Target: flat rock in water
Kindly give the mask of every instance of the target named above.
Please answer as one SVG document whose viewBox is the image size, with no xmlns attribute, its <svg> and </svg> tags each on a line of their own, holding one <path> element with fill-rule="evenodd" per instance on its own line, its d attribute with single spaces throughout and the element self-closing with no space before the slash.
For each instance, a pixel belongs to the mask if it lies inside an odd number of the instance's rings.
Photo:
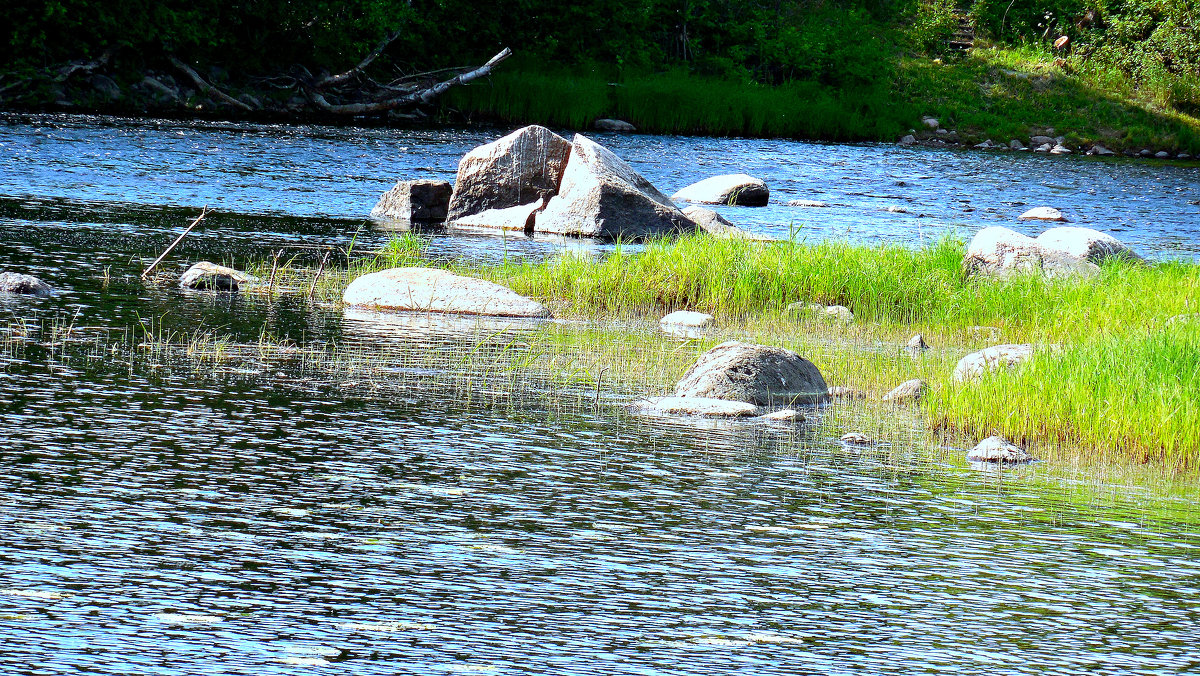
<svg viewBox="0 0 1200 676">
<path fill-rule="evenodd" d="M 804 414 L 794 409 L 788 409 L 779 410 L 759 416 L 764 420 L 779 422 L 802 422 L 807 419 Z"/>
<path fill-rule="evenodd" d="M 239 290 L 241 284 L 257 281 L 253 277 L 237 270 L 205 261 L 201 261 L 193 265 L 181 276 L 180 285 L 183 288 L 198 290 L 225 291 L 235 292 Z"/>
<path fill-rule="evenodd" d="M 852 322 L 854 318 L 853 313 L 849 308 L 839 305 L 826 306 L 818 303 L 802 302 L 794 302 L 785 307 L 784 312 L 787 316 L 799 319 L 811 317 L 848 323 Z"/>
<path fill-rule="evenodd" d="M 370 213 L 372 218 L 406 221 L 441 221 L 446 218 L 452 190 L 450 182 L 437 180 L 398 181 L 393 188 L 384 193 Z"/>
<path fill-rule="evenodd" d="M 697 225 L 701 230 L 718 237 L 727 238 L 760 239 L 751 233 L 738 227 L 713 210 L 698 206 L 690 206 L 682 210 L 683 214 Z"/>
<path fill-rule="evenodd" d="M 702 330 L 715 327 L 715 320 L 713 316 L 709 314 L 698 312 L 681 310 L 670 313 L 660 319 L 660 326 L 665 332 L 672 328 L 680 328 L 698 330 Z"/>
<path fill-rule="evenodd" d="M 630 409 L 638 413 L 656 415 L 682 415 L 712 417 L 749 417 L 761 415 L 761 411 L 759 407 L 749 403 L 712 398 L 683 396 L 659 397 L 640 400 L 631 405 Z"/>
<path fill-rule="evenodd" d="M 746 402 L 761 406 L 781 404 L 812 404 L 828 402 L 829 396 L 825 381 L 816 366 L 796 353 L 782 348 L 729 341 L 718 345 L 701 355 L 697 361 L 684 375 L 677 385 L 675 395 L 682 397 L 703 397 Z"/>
<path fill-rule="evenodd" d="M 348 305 L 407 311 L 452 313 L 512 317 L 547 318 L 551 316 L 549 311 L 539 303 L 516 293 L 506 287 L 488 281 L 457 275 L 448 271 L 426 268 L 394 268 L 357 277 L 347 288 L 342 301 Z"/>
<path fill-rule="evenodd" d="M 765 206 L 769 199 L 769 189 L 763 180 L 740 173 L 712 177 L 687 186 L 671 196 L 671 200 L 705 204 L 721 204 L 747 206 Z"/>
<path fill-rule="evenodd" d="M 448 207 L 447 219 L 452 221 L 491 209 L 505 209 L 547 198 L 557 193 L 573 144 L 542 126 L 532 125 L 518 130 L 496 141 L 473 149 L 460 160 L 455 184 Z"/>
<path fill-rule="evenodd" d="M 636 127 L 632 124 L 623 120 L 608 118 L 596 119 L 593 124 L 593 128 L 599 131 L 630 133 L 636 131 Z"/>
<path fill-rule="evenodd" d="M 8 272 L 0 272 L 0 293 L 42 296 L 50 296 L 53 292 L 53 288 L 38 278 L 27 274 Z"/>
<path fill-rule="evenodd" d="M 1036 207 L 1025 212 L 1018 217 L 1018 220 L 1035 220 L 1061 222 L 1066 222 L 1067 219 L 1060 210 L 1048 207 Z"/>
<path fill-rule="evenodd" d="M 840 436 L 840 441 L 849 445 L 868 446 L 873 445 L 876 443 L 873 439 L 863 433 L 855 432 L 850 432 Z"/>
<path fill-rule="evenodd" d="M 1130 260 L 1142 261 L 1143 259 L 1125 244 L 1111 235 L 1093 229 L 1081 227 L 1057 227 L 1046 230 L 1036 238 L 1036 242 L 1045 249 L 1060 251 L 1074 257 L 1098 264 L 1109 258 L 1122 258 Z"/>
<path fill-rule="evenodd" d="M 1093 276 L 1099 273 L 1099 267 L 1083 259 L 1058 250 L 1044 247 L 1035 239 L 1001 226 L 990 226 L 979 231 L 972 240 L 963 261 L 964 270 L 969 274 L 980 274 L 996 277 L 1005 277 L 1016 274 L 1043 274 L 1049 277 Z"/>
<path fill-rule="evenodd" d="M 474 214 L 467 215 L 452 222 L 452 226 L 489 230 L 508 231 L 526 233 L 532 232 L 536 213 L 544 207 L 544 200 L 540 198 L 531 203 L 500 209 L 490 209 Z"/>
<path fill-rule="evenodd" d="M 625 162 L 609 150 L 582 135 L 576 134 L 558 192 L 535 218 L 534 232 L 610 239 L 619 238 L 636 238 L 694 232 L 697 226 L 678 209 L 673 202 Z"/>
<path fill-rule="evenodd" d="M 831 206 L 827 203 L 813 200 L 796 199 L 798 200 L 791 200 L 787 202 L 787 206 L 814 208 L 825 208 Z"/>
<path fill-rule="evenodd" d="M 968 453 L 967 459 L 972 462 L 1009 463 L 1013 464 L 1030 462 L 1034 460 L 1033 456 L 1023 449 L 1009 442 L 1000 436 L 992 436 L 982 441 Z"/>
<path fill-rule="evenodd" d="M 919 401 L 925 394 L 927 387 L 925 382 L 920 379 L 912 379 L 897 386 L 882 397 L 882 401 L 897 403 L 907 403 Z"/>
<path fill-rule="evenodd" d="M 953 379 L 960 382 L 980 378 L 985 374 L 1004 368 L 1012 369 L 1028 360 L 1034 353 L 1034 346 L 1030 344 L 1002 344 L 983 349 L 964 356 L 957 364 L 953 374 Z"/>
</svg>

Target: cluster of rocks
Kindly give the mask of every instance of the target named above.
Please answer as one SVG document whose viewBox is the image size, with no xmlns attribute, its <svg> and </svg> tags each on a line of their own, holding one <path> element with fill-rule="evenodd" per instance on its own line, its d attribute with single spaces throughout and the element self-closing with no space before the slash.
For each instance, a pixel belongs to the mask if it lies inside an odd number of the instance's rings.
<svg viewBox="0 0 1200 676">
<path fill-rule="evenodd" d="M 473 149 L 460 160 L 454 186 L 445 181 L 403 180 L 382 196 L 371 213 L 372 217 L 410 223 L 443 223 L 456 227 L 529 234 L 550 234 L 607 239 L 633 239 L 703 230 L 725 237 L 752 237 L 712 210 L 694 206 L 682 211 L 674 201 L 702 204 L 765 205 L 770 193 L 763 181 L 742 173 L 708 178 L 667 197 L 615 153 L 579 133 L 570 141 L 537 124 L 516 131 L 496 141 Z"/>
<path fill-rule="evenodd" d="M 976 149 L 989 150 L 1008 150 L 1041 152 L 1057 155 L 1071 154 L 1083 149 L 1071 149 L 1064 135 L 1054 136 L 1040 134 L 1030 136 L 1027 145 L 1018 139 L 1011 139 L 1007 143 L 997 142 L 990 138 L 971 146 Z M 957 131 L 942 128 L 938 119 L 927 116 L 921 119 L 925 130 L 921 132 L 913 130 L 899 139 L 898 145 L 907 146 L 919 144 L 937 146 L 962 145 Z M 1126 151 L 1125 155 L 1131 157 L 1190 160 L 1192 156 L 1182 151 L 1173 155 L 1165 150 L 1153 151 L 1143 148 L 1140 152 Z M 1084 150 L 1084 154 L 1091 156 L 1110 156 L 1118 154 L 1099 143 L 1093 143 Z M 1049 129 L 1047 134 L 1053 134 L 1055 130 Z"/>
<path fill-rule="evenodd" d="M 1073 276 L 1091 276 L 1099 273 L 1099 264 L 1112 258 L 1141 262 L 1142 258 L 1126 245 L 1110 235 L 1089 228 L 1065 226 L 1050 228 L 1034 238 L 1002 226 L 992 226 L 981 230 L 973 238 L 964 257 L 963 268 L 969 274 L 979 274 L 994 277 L 1006 277 L 1018 274 L 1042 274 L 1054 278 Z M 1028 220 L 1063 221 L 1067 220 L 1056 209 L 1040 208 L 1025 213 L 1022 218 Z"/>
</svg>

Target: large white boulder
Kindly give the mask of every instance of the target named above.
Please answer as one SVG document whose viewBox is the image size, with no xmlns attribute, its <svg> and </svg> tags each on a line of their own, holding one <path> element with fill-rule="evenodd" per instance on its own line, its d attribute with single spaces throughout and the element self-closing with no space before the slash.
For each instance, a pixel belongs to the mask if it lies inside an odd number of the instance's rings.
<svg viewBox="0 0 1200 676">
<path fill-rule="evenodd" d="M 673 202 L 625 162 L 609 150 L 582 135 L 576 134 L 558 192 L 535 217 L 534 231 L 540 233 L 605 238 L 638 238 L 695 231 L 697 226 L 678 209 Z"/>
<path fill-rule="evenodd" d="M 1037 243 L 1045 249 L 1059 251 L 1092 263 L 1098 264 L 1111 257 L 1124 258 L 1131 260 L 1142 260 L 1142 258 L 1126 245 L 1111 235 L 1093 229 L 1081 227 L 1056 227 L 1045 231 L 1036 238 Z"/>
<path fill-rule="evenodd" d="M 824 403 L 829 400 L 827 385 L 816 366 L 796 353 L 782 348 L 728 341 L 712 348 L 700 356 L 695 364 L 688 370 L 677 384 L 675 394 L 680 397 L 703 397 L 745 402 L 760 406 Z"/>
<path fill-rule="evenodd" d="M 769 199 L 769 189 L 763 180 L 742 173 L 716 176 L 694 183 L 675 193 L 671 198 L 676 201 L 706 204 L 719 204 L 749 206 L 765 206 Z"/>
<path fill-rule="evenodd" d="M 1084 276 L 1093 275 L 1099 272 L 1099 268 L 1088 261 L 1059 250 L 1043 247 L 1037 240 L 1002 226 L 991 226 L 978 232 L 970 243 L 963 264 L 966 271 L 972 274 L 977 273 L 989 276 L 1004 277 L 1015 274 L 1041 273 L 1051 277 Z"/>
<path fill-rule="evenodd" d="M 1060 210 L 1049 207 L 1036 207 L 1026 211 L 1019 216 L 1017 220 L 1036 220 L 1058 222 L 1066 222 L 1068 219 L 1064 216 Z"/>
<path fill-rule="evenodd" d="M 514 292 L 506 287 L 488 281 L 458 275 L 444 270 L 415 268 L 394 268 L 364 275 L 354 280 L 344 292 L 343 302 L 348 305 L 394 310 L 538 318 L 550 317 L 550 312 L 541 304 Z"/>
<path fill-rule="evenodd" d="M 452 221 L 490 209 L 502 209 L 530 203 L 557 193 L 571 151 L 572 143 L 543 127 L 534 125 L 522 128 L 496 141 L 473 149 L 460 160 L 455 184 L 448 207 L 447 220 Z"/>
<path fill-rule="evenodd" d="M 1012 369 L 1027 361 L 1034 353 L 1034 346 L 1030 344 L 1001 344 L 971 353 L 963 357 L 957 364 L 953 372 L 953 379 L 960 382 L 977 379 L 988 373 L 1003 369 Z"/>
</svg>

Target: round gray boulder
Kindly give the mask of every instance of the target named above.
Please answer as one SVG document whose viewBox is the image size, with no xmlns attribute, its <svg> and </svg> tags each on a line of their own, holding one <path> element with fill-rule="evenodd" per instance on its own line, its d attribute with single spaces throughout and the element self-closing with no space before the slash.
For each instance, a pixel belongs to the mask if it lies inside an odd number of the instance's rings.
<svg viewBox="0 0 1200 676">
<path fill-rule="evenodd" d="M 719 204 L 749 206 L 765 206 L 769 199 L 769 189 L 763 180 L 742 173 L 711 177 L 690 185 L 673 194 L 671 200 L 704 204 Z"/>
<path fill-rule="evenodd" d="M 828 387 L 816 366 L 796 353 L 782 348 L 730 341 L 718 345 L 703 354 L 677 384 L 675 394 L 680 397 L 703 397 L 745 402 L 761 406 L 825 403 L 829 401 Z"/>
<path fill-rule="evenodd" d="M 7 272 L 0 272 L 0 293 L 42 296 L 48 296 L 52 294 L 53 290 L 49 285 L 36 277 L 26 274 Z"/>
<path fill-rule="evenodd" d="M 1025 450 L 1009 442 L 1000 436 L 991 436 L 981 442 L 968 453 L 967 459 L 972 462 L 1006 463 L 1011 464 L 1032 462 L 1035 458 Z"/>
<path fill-rule="evenodd" d="M 184 289 L 237 292 L 242 284 L 248 283 L 256 280 L 252 276 L 234 269 L 205 261 L 201 261 L 190 267 L 181 277 L 180 286 Z"/>
<path fill-rule="evenodd" d="M 985 374 L 999 370 L 1003 368 L 1012 369 L 1028 360 L 1034 353 L 1034 346 L 1030 344 L 1001 344 L 971 353 L 963 357 L 957 364 L 953 374 L 953 379 L 960 382 L 980 378 Z"/>
</svg>

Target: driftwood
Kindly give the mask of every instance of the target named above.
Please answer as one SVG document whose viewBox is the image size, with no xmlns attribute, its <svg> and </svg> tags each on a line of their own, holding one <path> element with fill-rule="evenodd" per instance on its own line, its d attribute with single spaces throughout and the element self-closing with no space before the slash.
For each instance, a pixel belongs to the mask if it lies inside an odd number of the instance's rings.
<svg viewBox="0 0 1200 676">
<path fill-rule="evenodd" d="M 55 80 L 57 82 L 64 82 L 77 73 L 89 74 L 103 66 L 106 66 L 113 56 L 113 49 L 108 49 L 100 57 L 93 61 L 89 62 L 73 62 L 61 68 Z"/>
<path fill-rule="evenodd" d="M 354 67 L 340 74 L 326 76 L 313 83 L 314 88 L 319 89 L 329 86 L 335 86 L 349 80 L 361 72 L 368 66 L 394 41 L 403 33 L 402 28 L 385 37 L 376 48 Z"/>
<path fill-rule="evenodd" d="M 191 231 L 197 225 L 202 221 L 209 211 L 207 205 L 202 210 L 201 214 L 188 226 L 182 234 L 164 250 L 160 256 L 158 256 L 142 274 L 141 279 L 145 279 L 150 273 Z"/>
<path fill-rule="evenodd" d="M 470 82 L 488 75 L 496 65 L 511 56 L 512 52 L 509 48 L 505 48 L 480 67 L 429 87 L 380 101 L 346 104 L 330 104 L 316 88 L 308 88 L 305 92 L 312 103 L 321 110 L 331 113 L 357 115 L 384 112 L 406 106 L 427 104 L 452 87 Z"/>
<path fill-rule="evenodd" d="M 172 64 L 191 79 L 198 89 L 211 96 L 218 99 L 224 103 L 245 112 L 251 112 L 255 109 L 243 102 L 232 97 L 206 81 L 193 69 L 173 55 L 169 55 L 169 59 Z"/>
</svg>

